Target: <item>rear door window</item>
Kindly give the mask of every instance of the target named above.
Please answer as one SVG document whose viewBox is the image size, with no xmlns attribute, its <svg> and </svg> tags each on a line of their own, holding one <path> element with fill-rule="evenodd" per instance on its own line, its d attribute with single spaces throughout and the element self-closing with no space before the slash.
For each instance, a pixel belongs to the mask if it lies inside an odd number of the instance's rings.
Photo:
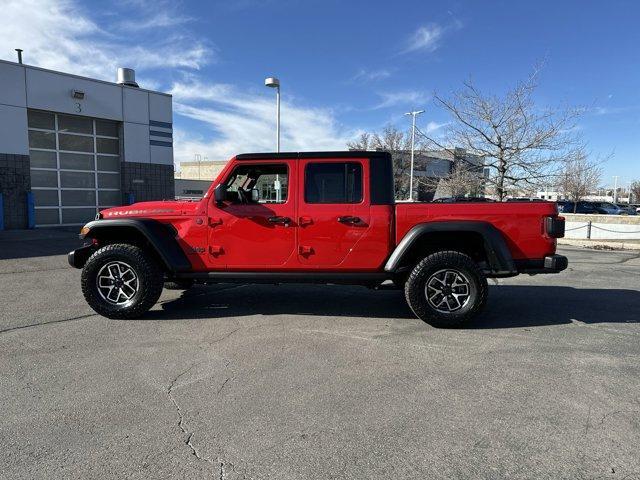
<svg viewBox="0 0 640 480">
<path fill-rule="evenodd" d="M 363 197 L 362 176 L 362 164 L 355 162 L 326 162 L 324 163 L 310 163 L 306 166 L 305 175 L 305 184 L 304 188 L 305 202 L 310 204 L 319 203 L 331 204 L 360 203 Z"/>
</svg>

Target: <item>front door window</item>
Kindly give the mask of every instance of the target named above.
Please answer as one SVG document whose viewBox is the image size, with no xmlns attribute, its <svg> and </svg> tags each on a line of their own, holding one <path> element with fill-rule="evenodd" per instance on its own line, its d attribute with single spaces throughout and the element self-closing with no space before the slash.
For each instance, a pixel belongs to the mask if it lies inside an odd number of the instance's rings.
<svg viewBox="0 0 640 480">
<path fill-rule="evenodd" d="M 236 168 L 232 173 L 226 183 L 227 187 L 227 198 L 230 202 L 238 204 L 243 203 L 260 203 L 265 204 L 286 203 L 288 196 L 288 174 L 287 165 L 243 165 Z"/>
</svg>

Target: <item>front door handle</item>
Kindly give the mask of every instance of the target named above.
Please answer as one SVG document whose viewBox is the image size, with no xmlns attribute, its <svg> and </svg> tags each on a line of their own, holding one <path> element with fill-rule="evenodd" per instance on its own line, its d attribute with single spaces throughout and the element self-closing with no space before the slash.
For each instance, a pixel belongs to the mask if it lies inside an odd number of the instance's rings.
<svg viewBox="0 0 640 480">
<path fill-rule="evenodd" d="M 338 222 L 345 224 L 351 224 L 351 225 L 360 223 L 361 221 L 359 217 L 353 216 L 342 216 L 338 217 Z"/>
<path fill-rule="evenodd" d="M 291 223 L 291 218 L 284 216 L 270 216 L 272 217 L 268 217 L 268 222 L 272 224 L 279 224 L 287 226 Z"/>
</svg>

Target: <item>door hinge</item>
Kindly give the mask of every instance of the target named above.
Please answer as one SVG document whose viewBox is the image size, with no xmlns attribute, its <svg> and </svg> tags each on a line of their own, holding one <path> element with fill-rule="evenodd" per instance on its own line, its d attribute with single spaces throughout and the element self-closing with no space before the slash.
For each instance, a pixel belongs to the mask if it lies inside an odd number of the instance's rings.
<svg viewBox="0 0 640 480">
<path fill-rule="evenodd" d="M 210 254 L 215 256 L 220 255 L 224 253 L 222 246 L 216 245 L 212 245 L 210 246 L 209 247 L 209 252 Z"/>
<path fill-rule="evenodd" d="M 221 218 L 209 218 L 209 226 L 212 227 L 219 225 L 220 225 L 223 223 Z"/>
</svg>

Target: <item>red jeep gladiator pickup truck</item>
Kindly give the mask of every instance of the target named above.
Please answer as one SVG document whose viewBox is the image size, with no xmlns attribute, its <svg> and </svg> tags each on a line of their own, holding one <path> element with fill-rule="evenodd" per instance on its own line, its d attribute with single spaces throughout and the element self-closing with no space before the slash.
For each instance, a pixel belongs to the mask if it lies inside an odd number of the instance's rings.
<svg viewBox="0 0 640 480">
<path fill-rule="evenodd" d="M 564 219 L 558 216 L 555 202 L 511 203 L 395 203 L 391 159 L 387 152 L 352 151 L 342 152 L 242 154 L 231 159 L 201 201 L 153 201 L 106 209 L 82 228 L 80 236 L 92 242 L 68 254 L 70 265 L 82 269 L 81 282 L 85 299 L 96 312 L 110 318 L 138 318 L 156 303 L 165 284 L 188 289 L 193 283 L 262 283 L 307 282 L 333 284 L 356 284 L 376 287 L 389 280 L 405 291 L 406 300 L 415 314 L 427 323 L 441 327 L 457 327 L 477 314 L 487 301 L 487 277 L 508 277 L 523 273 L 558 273 L 567 267 L 567 258 L 556 254 L 556 239 L 564 235 Z"/>
</svg>

